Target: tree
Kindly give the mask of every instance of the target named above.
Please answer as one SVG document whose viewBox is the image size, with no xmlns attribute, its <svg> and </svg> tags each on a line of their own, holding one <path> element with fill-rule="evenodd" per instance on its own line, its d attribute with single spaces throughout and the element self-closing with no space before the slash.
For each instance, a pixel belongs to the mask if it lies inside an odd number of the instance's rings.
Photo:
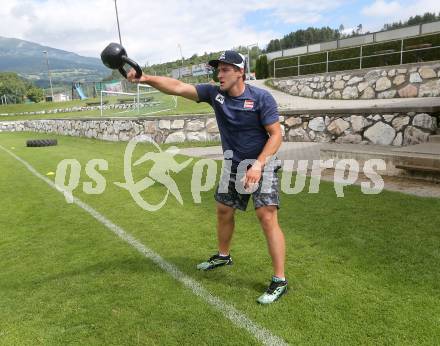
<svg viewBox="0 0 440 346">
<path fill-rule="evenodd" d="M 278 50 L 293 48 L 321 42 L 334 40 L 339 39 L 341 35 L 339 31 L 328 27 L 316 28 L 310 27 L 305 30 L 301 29 L 290 33 L 286 35 L 281 39 L 274 39 L 269 42 L 265 51 L 267 52 L 280 51 Z"/>
<path fill-rule="evenodd" d="M 212 76 L 212 80 L 216 81 L 214 82 L 219 82 L 218 75 L 218 71 L 219 70 L 215 69 L 214 68 Z"/>
<path fill-rule="evenodd" d="M 263 79 L 268 78 L 268 67 L 267 56 L 265 55 L 261 55 L 256 61 L 256 70 L 255 68 L 256 78 L 259 79 Z"/>
<path fill-rule="evenodd" d="M 14 100 L 14 103 L 22 103 L 26 94 L 27 86 L 24 80 L 19 77 L 16 73 L 9 72 L 0 73 L 0 95 L 8 95 L 10 99 Z"/>
<path fill-rule="evenodd" d="M 388 30 L 400 28 L 415 25 L 417 25 L 430 22 L 435 21 L 440 19 L 440 12 L 438 16 L 434 13 L 427 12 L 422 15 L 415 15 L 413 18 L 412 16 L 406 21 L 402 22 L 402 21 L 390 23 L 391 24 L 385 24 L 382 29 L 383 30 Z"/>
<path fill-rule="evenodd" d="M 262 76 L 261 71 L 261 57 L 259 57 L 256 59 L 255 70 L 255 75 L 256 79 L 262 79 L 261 74 Z"/>
<path fill-rule="evenodd" d="M 36 103 L 37 103 L 43 100 L 44 98 L 44 93 L 43 89 L 30 85 L 32 86 L 29 86 L 26 92 L 26 95 L 28 99 Z"/>
<path fill-rule="evenodd" d="M 10 72 L 5 72 L 0 74 L 0 96 L 7 95 L 9 100 L 11 100 L 15 103 L 22 103 L 26 97 L 35 102 L 41 102 L 44 98 L 44 90 L 19 77 L 18 74 Z"/>
</svg>

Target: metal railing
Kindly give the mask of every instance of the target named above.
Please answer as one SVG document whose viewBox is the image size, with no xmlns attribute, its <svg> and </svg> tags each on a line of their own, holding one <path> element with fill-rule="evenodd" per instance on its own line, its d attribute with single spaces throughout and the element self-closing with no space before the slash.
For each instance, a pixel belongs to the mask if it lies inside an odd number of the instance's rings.
<svg viewBox="0 0 440 346">
<path fill-rule="evenodd" d="M 269 61 L 280 57 L 295 56 L 319 52 L 324 52 L 328 50 L 343 48 L 356 47 L 362 44 L 378 43 L 386 41 L 402 39 L 417 36 L 425 35 L 440 32 L 440 21 L 435 21 L 433 22 L 420 24 L 411 26 L 388 30 L 375 32 L 347 38 L 342 38 L 332 41 L 328 41 L 292 48 L 282 49 L 278 51 L 271 52 L 266 54 Z"/>
<path fill-rule="evenodd" d="M 403 64 L 403 59 L 404 53 L 425 51 L 429 50 L 440 49 L 440 46 L 435 46 L 423 47 L 420 46 L 429 44 L 418 44 L 410 46 L 412 47 L 421 47 L 419 48 L 408 49 L 404 50 L 403 40 L 402 38 L 399 50 L 392 49 L 377 51 L 381 53 L 373 54 L 363 55 L 364 48 L 372 45 L 363 45 L 342 49 L 340 50 L 359 48 L 359 55 L 352 58 L 329 60 L 329 51 L 312 54 L 293 56 L 273 60 L 273 71 L 274 69 L 273 77 L 276 78 L 277 70 L 282 70 L 296 68 L 298 73 L 291 75 L 295 76 L 305 75 L 315 73 L 334 72 L 348 70 L 352 70 L 352 68 L 329 71 L 329 64 L 338 62 L 359 60 L 359 69 L 366 68 L 362 63 L 366 58 L 370 58 L 384 56 L 392 56 L 400 53 L 400 64 Z M 326 60 L 324 61 L 314 63 L 301 64 L 301 57 L 309 57 L 316 54 L 326 54 Z M 325 71 L 301 74 L 301 68 L 303 67 L 317 65 L 323 65 L 323 64 L 327 65 Z M 296 58 L 298 63 L 287 66 L 281 67 L 276 67 L 276 63 L 284 60 L 295 59 Z M 387 64 L 383 65 L 375 66 L 373 67 L 386 66 Z M 371 65 L 366 67 L 372 67 Z"/>
</svg>

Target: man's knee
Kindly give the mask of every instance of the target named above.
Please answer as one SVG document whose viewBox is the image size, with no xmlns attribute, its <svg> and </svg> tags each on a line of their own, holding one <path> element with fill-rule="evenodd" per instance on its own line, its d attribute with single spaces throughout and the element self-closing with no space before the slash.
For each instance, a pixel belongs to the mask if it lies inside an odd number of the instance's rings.
<svg viewBox="0 0 440 346">
<path fill-rule="evenodd" d="M 231 207 L 225 205 L 221 203 L 217 203 L 217 217 L 223 220 L 229 220 L 233 219 L 235 211 L 235 209 Z"/>
<path fill-rule="evenodd" d="M 256 214 L 259 220 L 262 225 L 271 225 L 276 222 L 277 222 L 277 210 L 276 206 L 266 206 L 256 209 Z"/>
</svg>

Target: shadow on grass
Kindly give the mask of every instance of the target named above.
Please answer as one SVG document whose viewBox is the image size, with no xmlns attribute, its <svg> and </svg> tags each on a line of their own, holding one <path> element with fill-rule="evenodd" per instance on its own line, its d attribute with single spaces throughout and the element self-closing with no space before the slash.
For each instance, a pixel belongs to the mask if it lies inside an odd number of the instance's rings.
<svg viewBox="0 0 440 346">
<path fill-rule="evenodd" d="M 122 259 L 100 262 L 87 266 L 79 267 L 75 269 L 59 272 L 55 274 L 50 274 L 42 273 L 41 276 L 35 277 L 29 280 L 18 280 L 14 282 L 2 283 L 1 286 L 4 289 L 16 289 L 28 286 L 36 288 L 51 282 L 56 282 L 83 276 L 92 276 L 96 278 L 101 275 L 124 272 L 125 273 L 145 273 L 146 277 L 152 273 L 159 273 L 163 271 L 152 262 L 147 259 L 141 258 L 130 258 L 128 259 Z M 34 275 L 37 276 L 38 272 Z"/>
</svg>

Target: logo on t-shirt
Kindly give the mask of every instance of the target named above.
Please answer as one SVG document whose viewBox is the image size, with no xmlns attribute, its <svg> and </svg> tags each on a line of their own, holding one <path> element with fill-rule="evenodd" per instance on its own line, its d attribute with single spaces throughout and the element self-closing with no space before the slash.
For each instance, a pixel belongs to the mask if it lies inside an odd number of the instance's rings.
<svg viewBox="0 0 440 346">
<path fill-rule="evenodd" d="M 254 101 L 252 100 L 246 100 L 245 99 L 243 108 L 246 109 L 252 109 L 254 106 Z"/>
<path fill-rule="evenodd" d="M 223 95 L 219 94 L 217 94 L 217 97 L 216 95 L 215 100 L 222 104 L 224 103 L 224 99 L 225 99 Z"/>
</svg>

